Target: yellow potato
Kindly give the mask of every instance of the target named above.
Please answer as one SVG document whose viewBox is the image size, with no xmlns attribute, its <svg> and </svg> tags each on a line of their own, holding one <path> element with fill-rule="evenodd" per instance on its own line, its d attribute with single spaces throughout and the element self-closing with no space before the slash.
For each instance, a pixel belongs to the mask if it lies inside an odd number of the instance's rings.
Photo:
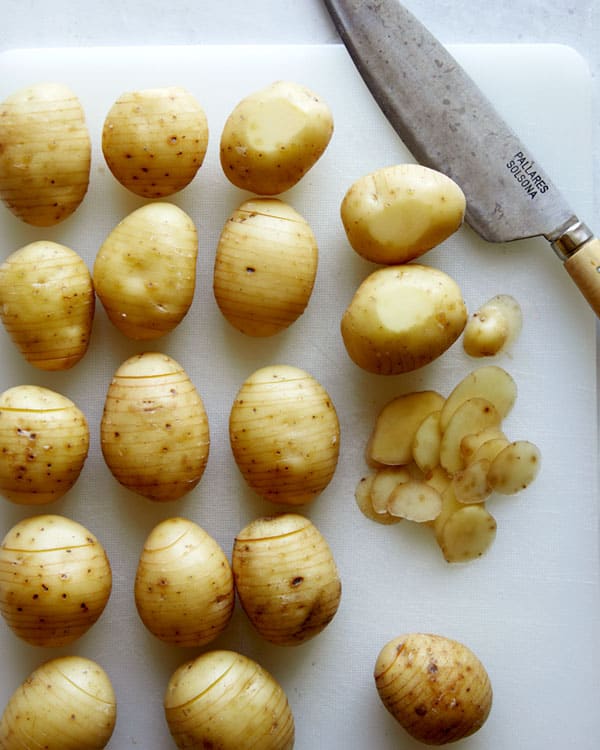
<svg viewBox="0 0 600 750">
<path fill-rule="evenodd" d="M 387 510 L 390 515 L 400 517 L 415 522 L 420 523 L 433 521 L 440 514 L 442 507 L 442 498 L 438 490 L 423 480 L 412 479 L 407 482 L 398 484 L 389 497 L 387 505 Z"/>
<path fill-rule="evenodd" d="M 528 487 L 535 479 L 539 471 L 541 463 L 541 455 L 538 447 L 529 441 L 520 440 L 511 443 L 498 453 L 492 462 L 488 474 L 488 480 L 493 490 L 501 494 L 512 495 Z"/>
<path fill-rule="evenodd" d="M 418 264 L 409 264 L 402 266 L 389 266 L 375 271 L 362 282 L 341 319 L 341 332 L 349 357 L 360 367 L 370 372 L 383 375 L 402 374 L 425 366 L 440 356 L 458 339 L 465 325 L 467 314 L 460 289 L 455 281 L 441 270 Z"/>
<path fill-rule="evenodd" d="M 10 254 L 0 267 L 0 316 L 9 335 L 25 359 L 36 368 L 47 371 L 66 370 L 78 363 L 88 350 L 95 309 L 95 294 L 90 273 L 84 261 L 76 252 L 65 246 L 51 241 L 35 241 Z"/>
<path fill-rule="evenodd" d="M 391 496 L 396 487 L 411 480 L 411 474 L 407 467 L 382 467 L 376 471 L 370 491 L 370 498 L 372 507 L 375 513 L 388 515 L 388 504 Z"/>
<path fill-rule="evenodd" d="M 255 629 L 266 640 L 279 646 L 295 646 L 315 637 L 327 627 L 337 612 L 341 596 L 341 582 L 331 549 L 319 530 L 309 519 L 293 512 L 254 520 L 237 534 L 232 553 L 232 565 L 236 589 L 241 605 Z"/>
<path fill-rule="evenodd" d="M 183 189 L 194 179 L 205 158 L 209 135 L 207 119 L 203 109 L 192 94 L 182 87 L 172 86 L 161 88 L 146 89 L 123 93 L 112 106 L 105 119 L 102 132 L 102 149 L 107 165 L 117 180 L 126 188 L 137 195 L 147 198 L 163 198 Z"/>
<path fill-rule="evenodd" d="M 393 638 L 381 650 L 377 658 L 374 671 L 375 685 L 382 703 L 408 734 L 427 745 L 442 745 L 460 740 L 473 734 L 481 728 L 487 719 L 492 705 L 492 687 L 486 669 L 476 655 L 462 643 L 436 634 L 410 633 Z"/>
<path fill-rule="evenodd" d="M 424 418 L 414 434 L 412 445 L 412 457 L 416 465 L 425 473 L 432 471 L 438 466 L 440 459 L 441 432 L 440 427 L 440 420 L 441 410 L 437 410 L 432 412 Z"/>
<path fill-rule="evenodd" d="M 313 290 L 318 264 L 318 248 L 313 232 L 304 218 L 289 205 L 275 198 L 252 198 L 242 203 L 232 214 L 226 223 L 220 236 L 215 260 L 213 288 L 216 301 L 225 318 L 237 329 L 250 336 L 270 336 L 288 327 L 304 312 Z"/>
<path fill-rule="evenodd" d="M 13 93 L 0 106 L 0 197 L 14 214 L 28 224 L 41 227 L 48 227 L 62 222 L 79 207 L 88 189 L 91 159 L 91 144 L 83 109 L 77 95 L 62 83 L 37 83 Z"/>
<path fill-rule="evenodd" d="M 262 195 L 275 195 L 283 192 L 294 186 L 316 163 L 328 145 L 333 133 L 333 118 L 329 107 L 317 94 L 300 84 L 288 81 L 276 81 L 270 85 L 249 95 L 239 102 L 229 116 L 223 128 L 220 144 L 220 160 L 224 174 L 237 187 Z"/>
<path fill-rule="evenodd" d="M 360 479 L 355 490 L 355 500 L 359 509 L 368 519 L 379 523 L 383 525 L 391 525 L 400 522 L 401 518 L 392 516 L 386 512 L 381 513 L 375 510 L 372 502 L 371 491 L 374 481 L 378 473 L 372 473 Z"/>
<path fill-rule="evenodd" d="M 28 505 L 38 505 L 53 502 L 65 495 L 73 486 L 79 477 L 87 457 L 89 446 L 89 427 L 85 416 L 71 400 L 56 392 L 40 386 L 21 385 L 11 388 L 0 395 L 0 494 L 13 503 Z"/>
<path fill-rule="evenodd" d="M 4 750 L 27 750 L 32 747 L 47 750 L 102 750 L 107 746 L 115 727 L 117 711 L 115 692 L 107 673 L 95 661 L 79 656 L 62 656 L 42 663 L 15 691 L 9 700 L 0 722 L 0 747 Z"/>
<path fill-rule="evenodd" d="M 341 217 L 349 243 L 358 254 L 372 262 L 393 265 L 404 263 L 418 257 L 439 244 L 457 230 L 463 222 L 466 205 L 466 199 L 460 187 L 450 178 L 432 169 L 416 164 L 407 163 L 383 168 L 360 178 L 349 188 L 341 204 Z"/>
<path fill-rule="evenodd" d="M 169 679 L 164 699 L 165 718 L 176 746 L 181 749 L 208 748 L 223 750 L 240 750 L 244 747 L 250 747 L 254 750 L 293 750 L 295 734 L 294 718 L 284 690 L 271 674 L 254 661 L 243 655 L 232 651 L 217 650 L 205 653 L 179 667 Z"/>
<path fill-rule="evenodd" d="M 110 233 L 98 251 L 93 270 L 94 286 L 110 320 L 125 335 L 136 340 L 153 340 L 171 331 L 183 320 L 193 302 L 196 280 L 196 265 L 198 249 L 197 231 L 193 221 L 185 212 L 173 204 L 164 202 L 155 202 L 141 207 L 124 218 Z"/>
<path fill-rule="evenodd" d="M 466 353 L 471 356 L 478 358 L 497 355 L 509 347 L 520 333 L 522 325 L 522 311 L 517 301 L 511 295 L 497 295 L 485 303 L 474 313 L 468 319 L 463 336 L 463 346 Z"/>
<path fill-rule="evenodd" d="M 334 475 L 339 457 L 340 428 L 334 405 L 329 395 L 316 379 L 301 369 L 285 365 L 274 365 L 261 368 L 249 376 L 238 391 L 230 412 L 229 429 L 231 447 L 236 463 L 248 485 L 261 496 L 272 502 L 287 505 L 300 505 L 310 503 L 327 487 Z"/>
<path fill-rule="evenodd" d="M 503 368 L 493 365 L 487 365 L 476 369 L 468 373 L 454 388 L 446 400 L 440 416 L 440 429 L 445 431 L 452 415 L 463 402 L 470 398 L 476 397 L 483 398 L 492 403 L 503 418 L 507 416 L 516 401 L 517 393 L 517 386 L 511 375 Z"/>
<path fill-rule="evenodd" d="M 465 459 L 461 449 L 461 442 L 465 436 L 475 434 L 487 428 L 500 426 L 501 421 L 501 415 L 492 403 L 483 398 L 473 397 L 462 403 L 452 415 L 442 435 L 440 446 L 440 463 L 444 469 L 451 474 L 464 468 Z"/>
<path fill-rule="evenodd" d="M 111 568 L 104 549 L 95 536 L 81 524 L 59 515 L 41 515 L 27 518 L 14 525 L 5 536 L 0 547 L 0 613 L 16 635 L 31 645 L 43 647 L 59 647 L 72 643 L 89 630 L 102 614 L 110 596 L 112 584 Z"/>
<path fill-rule="evenodd" d="M 493 542 L 496 535 L 497 525 L 495 520 L 482 504 L 475 504 L 463 505 L 460 509 L 451 513 L 440 530 L 438 540 L 446 561 L 450 563 L 465 562 L 479 558 L 486 552 Z"/>
<path fill-rule="evenodd" d="M 167 355 L 155 352 L 146 352 L 127 359 L 117 370 L 108 389 L 101 424 L 101 447 L 107 466 L 118 481 L 133 492 L 155 501 L 169 501 L 178 499 L 192 490 L 202 478 L 209 455 L 209 424 L 202 399 L 182 366 Z"/>
</svg>

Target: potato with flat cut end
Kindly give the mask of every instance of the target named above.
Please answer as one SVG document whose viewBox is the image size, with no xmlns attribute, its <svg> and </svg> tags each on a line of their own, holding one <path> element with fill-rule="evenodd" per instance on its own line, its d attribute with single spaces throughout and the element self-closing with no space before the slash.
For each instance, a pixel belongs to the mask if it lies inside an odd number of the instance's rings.
<svg viewBox="0 0 600 750">
<path fill-rule="evenodd" d="M 341 333 L 348 355 L 360 367 L 369 372 L 382 375 L 402 374 L 425 366 L 441 356 L 459 337 L 468 318 L 460 287 L 450 276 L 438 269 L 418 264 L 407 264 L 381 268 L 372 273 L 361 283 L 342 317 Z"/>
<path fill-rule="evenodd" d="M 497 524 L 493 517 L 482 504 L 461 505 L 463 506 L 451 514 L 443 525 L 439 535 L 439 544 L 446 561 L 450 563 L 465 562 L 479 558 L 489 549 L 496 536 Z"/>
<path fill-rule="evenodd" d="M 522 311 L 517 301 L 511 295 L 497 295 L 485 303 L 469 317 L 463 335 L 463 346 L 466 353 L 470 356 L 478 358 L 495 356 L 508 348 L 518 336 L 522 327 Z"/>
<path fill-rule="evenodd" d="M 474 397 L 462 403 L 453 414 L 442 435 L 440 446 L 440 464 L 451 474 L 461 470 L 465 464 L 465 459 L 461 449 L 461 442 L 465 436 L 475 434 L 489 427 L 499 426 L 502 418 L 495 406 L 484 398 Z"/>
<path fill-rule="evenodd" d="M 69 399 L 61 394 L 41 386 L 23 385 L 11 388 L 0 395 L 0 494 L 13 503 L 25 505 L 38 505 L 53 502 L 64 496 L 75 484 L 81 473 L 88 454 L 90 438 L 88 422 L 82 411 Z"/>
<path fill-rule="evenodd" d="M 94 287 L 110 320 L 124 335 L 137 340 L 154 340 L 174 330 L 188 313 L 195 293 L 198 244 L 197 230 L 191 217 L 172 203 L 154 202 L 137 209 L 121 220 L 110 233 L 101 246 L 96 257 L 93 270 Z"/>
<path fill-rule="evenodd" d="M 27 518 L 14 525 L 5 536 L 0 547 L 0 613 L 15 635 L 31 645 L 43 647 L 59 647 L 73 643 L 91 628 L 103 612 L 110 596 L 112 585 L 111 569 L 104 547 L 89 530 L 73 520 L 57 515 L 41 515 Z"/>
<path fill-rule="evenodd" d="M 371 494 L 373 484 L 377 474 L 375 472 L 360 479 L 355 490 L 355 500 L 358 507 L 365 517 L 383 525 L 392 525 L 400 522 L 401 518 L 392 516 L 386 512 L 379 512 L 374 509 Z"/>
<path fill-rule="evenodd" d="M 346 192 L 341 205 L 341 218 L 349 243 L 358 254 L 370 261 L 381 264 L 396 265 L 415 259 L 442 242 L 459 229 L 463 222 L 466 206 L 466 201 L 463 191 L 452 179 L 441 173 L 425 166 L 409 163 L 385 167 L 358 179 Z"/>
<path fill-rule="evenodd" d="M 0 104 L 0 196 L 11 212 L 28 224 L 40 227 L 54 226 L 67 218 L 80 206 L 88 189 L 91 159 L 91 142 L 81 102 L 70 88 L 61 83 L 47 82 L 26 87 L 12 94 Z"/>
<path fill-rule="evenodd" d="M 185 188 L 194 178 L 203 163 L 207 150 L 209 135 L 208 124 L 204 110 L 192 94 L 184 88 L 177 86 L 132 91 L 124 93 L 115 101 L 106 116 L 102 132 L 102 151 L 107 164 L 113 175 L 125 188 L 144 198 L 164 198 Z"/>
<path fill-rule="evenodd" d="M 520 440 L 511 443 L 498 453 L 492 462 L 488 474 L 488 480 L 493 490 L 501 494 L 509 495 L 514 494 L 528 487 L 535 479 L 539 471 L 541 463 L 541 454 L 537 446 L 529 441 Z"/>
<path fill-rule="evenodd" d="M 331 111 L 323 99 L 306 87 L 292 81 L 277 81 L 247 96 L 237 104 L 225 122 L 220 141 L 220 161 L 225 176 L 237 187 L 261 195 L 276 195 L 293 187 L 315 164 L 326 150 L 333 133 L 333 119 Z"/>
<path fill-rule="evenodd" d="M 83 259 L 74 251 L 63 245 L 48 241 L 36 241 L 25 246 L 9 255 L 0 267 L 0 317 L 10 337 L 25 359 L 36 368 L 46 371 L 56 371 L 69 369 L 78 363 L 86 353 L 90 342 L 95 309 L 95 297 L 91 275 Z"/>
<path fill-rule="evenodd" d="M 504 369 L 495 365 L 486 365 L 471 371 L 456 385 L 445 401 L 440 418 L 440 430 L 445 431 L 454 412 L 465 401 L 473 397 L 483 398 L 492 403 L 503 419 L 507 416 L 516 401 L 517 393 L 517 386 L 511 375 Z"/>
<path fill-rule="evenodd" d="M 220 310 L 229 323 L 244 334 L 258 337 L 271 336 L 287 328 L 302 315 L 310 299 L 316 277 L 318 261 L 318 249 L 315 237 L 307 221 L 287 203 L 275 198 L 252 198 L 244 202 L 231 214 L 220 235 L 214 264 L 213 287 L 214 295 Z"/>
<path fill-rule="evenodd" d="M 442 745 L 460 740 L 477 732 L 488 718 L 492 704 L 492 687 L 487 671 L 477 656 L 464 644 L 436 634 L 410 633 L 393 638 L 380 651 L 375 664 L 374 673 L 375 685 L 382 703 L 408 734 L 427 745 Z"/>
<path fill-rule="evenodd" d="M 258 633 L 268 642 L 282 646 L 296 646 L 313 638 L 323 631 L 335 617 L 340 603 L 342 588 L 340 577 L 332 552 L 326 540 L 316 526 L 306 517 L 293 513 L 255 519 L 236 535 L 232 553 L 232 566 L 237 594 L 246 615 Z"/>
<path fill-rule="evenodd" d="M 48 750 L 103 750 L 107 745 L 114 731 L 117 713 L 116 696 L 109 677 L 105 671 L 98 663 L 80 656 L 62 656 L 45 662 L 36 668 L 12 694 L 0 721 L 0 746 L 4 750 L 28 750 L 33 747 Z"/>
<path fill-rule="evenodd" d="M 180 666 L 169 679 L 164 698 L 165 718 L 176 746 L 184 750 L 211 748 L 222 750 L 240 750 L 244 747 L 250 747 L 254 750 L 293 750 L 295 731 L 294 719 L 286 694 L 274 677 L 256 662 L 239 653 L 223 650 L 207 652 Z"/>
<path fill-rule="evenodd" d="M 158 352 L 146 352 L 126 359 L 117 370 L 108 388 L 101 423 L 101 448 L 106 464 L 117 481 L 130 490 L 153 501 L 168 501 L 177 500 L 193 490 L 203 476 L 208 459 L 210 443 L 209 423 L 202 399 L 182 365 L 166 355 Z"/>
</svg>

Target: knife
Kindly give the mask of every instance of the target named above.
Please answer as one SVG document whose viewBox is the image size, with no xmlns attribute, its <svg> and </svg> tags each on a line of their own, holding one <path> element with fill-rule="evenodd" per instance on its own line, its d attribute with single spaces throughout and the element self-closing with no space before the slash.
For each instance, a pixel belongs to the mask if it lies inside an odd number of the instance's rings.
<svg viewBox="0 0 600 750">
<path fill-rule="evenodd" d="M 465 221 L 488 242 L 506 242 L 540 235 L 548 240 L 571 277 L 596 314 L 600 317 L 600 241 L 569 207 L 565 199 L 526 146 L 507 125 L 476 85 L 436 38 L 397 0 L 323 0 L 340 36 L 371 93 L 407 148 L 418 162 L 446 174 L 459 184 L 467 199 Z"/>
</svg>

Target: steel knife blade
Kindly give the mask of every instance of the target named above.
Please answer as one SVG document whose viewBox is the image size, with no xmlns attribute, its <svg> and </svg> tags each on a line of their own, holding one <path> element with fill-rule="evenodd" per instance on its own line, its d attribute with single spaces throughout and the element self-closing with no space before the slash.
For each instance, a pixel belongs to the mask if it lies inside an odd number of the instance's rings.
<svg viewBox="0 0 600 750">
<path fill-rule="evenodd" d="M 528 148 L 509 127 L 474 82 L 440 42 L 398 0 L 323 0 L 340 35 L 372 95 L 417 162 L 446 174 L 459 184 L 467 198 L 466 222 L 488 242 L 506 242 L 537 236 L 545 237 L 596 314 L 600 317 L 600 241 L 576 215 Z"/>
</svg>

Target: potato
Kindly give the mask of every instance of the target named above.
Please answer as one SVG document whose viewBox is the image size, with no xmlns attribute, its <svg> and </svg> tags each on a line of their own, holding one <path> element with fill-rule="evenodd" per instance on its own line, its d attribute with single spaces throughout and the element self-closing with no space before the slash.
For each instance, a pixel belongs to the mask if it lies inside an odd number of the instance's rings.
<svg viewBox="0 0 600 750">
<path fill-rule="evenodd" d="M 127 189 L 143 198 L 164 198 L 185 188 L 194 178 L 203 163 L 207 150 L 209 135 L 208 124 L 204 110 L 192 94 L 181 86 L 160 87 L 123 93 L 113 104 L 104 121 L 102 133 L 102 151 L 107 164 L 114 177 Z"/>
<path fill-rule="evenodd" d="M 293 715 L 284 690 L 271 674 L 254 661 L 243 655 L 232 651 L 214 650 L 205 653 L 179 667 L 170 678 L 164 698 L 165 717 L 171 734 L 178 748 L 212 748 L 222 750 L 240 750 L 244 747 L 250 747 L 254 750 L 290 750 L 294 747 L 295 728 Z"/>
<path fill-rule="evenodd" d="M 289 81 L 277 81 L 249 95 L 238 103 L 225 122 L 220 141 L 220 161 L 224 173 L 231 183 L 242 189 L 262 195 L 276 195 L 293 187 L 314 166 L 328 146 L 333 133 L 333 118 L 329 107 L 316 93 L 297 83 Z"/>
<path fill-rule="evenodd" d="M 0 612 L 8 625 L 19 638 L 34 646 L 57 647 L 72 643 L 89 630 L 102 614 L 111 593 L 112 577 L 110 565 L 104 549 L 95 536 L 81 524 L 59 515 L 40 515 L 27 518 L 14 525 L 5 536 L 0 547 Z"/>
<path fill-rule="evenodd" d="M 438 539 L 442 551 L 447 562 L 452 563 L 465 562 L 479 558 L 486 552 L 493 542 L 496 535 L 497 525 L 495 520 L 482 504 L 465 505 L 450 514 L 440 530 Z"/>
<path fill-rule="evenodd" d="M 315 525 L 306 517 L 293 513 L 255 519 L 239 532 L 235 539 L 232 556 L 232 565 L 236 589 L 241 605 L 255 629 L 266 640 L 279 646 L 297 646 L 318 635 L 334 618 L 341 599 L 341 581 L 330 547 Z"/>
<path fill-rule="evenodd" d="M 470 435 L 478 433 L 483 430 L 492 427 L 498 427 L 501 422 L 501 416 L 494 404 L 483 398 L 473 397 L 462 403 L 452 415 L 442 435 L 440 445 L 440 464 L 448 473 L 452 474 L 464 468 L 465 462 L 464 455 L 461 450 L 461 444 L 464 437 Z"/>
<path fill-rule="evenodd" d="M 384 525 L 390 525 L 398 523 L 402 519 L 390 515 L 387 511 L 381 513 L 375 510 L 372 502 L 371 491 L 374 481 L 377 477 L 377 473 L 372 473 L 360 479 L 355 490 L 355 500 L 358 507 L 366 518 Z"/>
<path fill-rule="evenodd" d="M 65 246 L 51 241 L 36 241 L 25 246 L 9 255 L 0 267 L 0 317 L 10 337 L 25 359 L 36 368 L 46 371 L 66 370 L 78 363 L 88 350 L 95 309 L 95 294 L 90 273 L 84 261 L 76 252 Z"/>
<path fill-rule="evenodd" d="M 111 322 L 126 336 L 139 340 L 153 340 L 174 330 L 184 318 L 192 303 L 195 291 L 198 244 L 197 232 L 193 221 L 185 212 L 173 204 L 164 202 L 154 202 L 137 209 L 123 219 L 110 233 L 100 248 L 94 263 L 93 276 L 95 289 Z"/>
<path fill-rule="evenodd" d="M 91 160 L 91 143 L 83 109 L 77 95 L 62 83 L 46 82 L 26 87 L 10 95 L 0 106 L 0 196 L 12 213 L 28 224 L 40 227 L 56 225 L 71 215 L 83 201 L 88 188 Z"/>
<path fill-rule="evenodd" d="M 117 710 L 115 693 L 109 677 L 98 663 L 80 656 L 62 656 L 43 663 L 15 690 L 6 707 L 0 723 L 0 746 L 5 750 L 29 750 L 33 748 L 48 750 L 102 750 L 108 743 L 115 727 Z"/>
<path fill-rule="evenodd" d="M 492 704 L 492 686 L 485 667 L 471 649 L 461 643 L 437 634 L 411 633 L 392 638 L 381 650 L 377 658 L 374 671 L 375 685 L 382 703 L 408 734 L 420 742 L 437 746 L 457 741 L 478 732 L 488 718 Z"/>
<path fill-rule="evenodd" d="M 496 455 L 490 466 L 487 478 L 493 490 L 501 494 L 509 495 L 514 494 L 528 487 L 538 474 L 541 462 L 541 455 L 538 447 L 529 441 L 520 440 L 511 443 Z"/>
<path fill-rule="evenodd" d="M 342 317 L 341 332 L 349 356 L 358 366 L 369 372 L 384 375 L 402 374 L 425 366 L 440 356 L 458 339 L 465 325 L 467 314 L 461 292 L 456 282 L 441 270 L 418 264 L 408 264 L 404 266 L 389 266 L 375 271 L 362 282 Z"/>
<path fill-rule="evenodd" d="M 38 505 L 53 502 L 64 496 L 74 485 L 80 475 L 88 454 L 89 444 L 89 427 L 85 416 L 71 400 L 61 394 L 40 386 L 22 385 L 8 389 L 0 395 L 0 494 L 13 503 L 28 505 Z"/>
<path fill-rule="evenodd" d="M 210 440 L 208 420 L 202 399 L 182 366 L 167 355 L 156 352 L 147 352 L 128 358 L 117 370 L 108 389 L 101 424 L 101 447 L 106 464 L 116 479 L 128 489 L 153 501 L 173 501 L 193 490 L 202 477 L 208 460 Z"/>
<path fill-rule="evenodd" d="M 466 353 L 471 356 L 479 358 L 498 355 L 514 342 L 522 328 L 522 311 L 517 301 L 511 295 L 497 295 L 485 303 L 474 313 L 469 317 L 463 333 L 463 346 Z"/>
<path fill-rule="evenodd" d="M 145 541 L 136 572 L 134 591 L 136 607 L 142 621 L 149 631 L 164 642 L 181 646 L 203 647 L 221 634 L 229 624 L 234 608 L 234 586 L 231 568 L 222 548 L 205 530 L 191 520 L 175 517 L 163 521 L 156 525 Z"/>
<path fill-rule="evenodd" d="M 444 398 L 437 391 L 427 390 L 413 392 L 400 395 L 387 402 L 382 408 L 378 414 L 368 447 L 369 459 L 379 464 L 392 465 L 405 465 L 413 461 L 413 445 L 416 433 L 424 419 L 432 413 L 440 410 L 444 403 Z"/>
<path fill-rule="evenodd" d="M 388 504 L 391 494 L 399 484 L 403 484 L 411 480 L 411 474 L 407 467 L 382 467 L 376 471 L 370 491 L 370 498 L 372 507 L 375 512 L 379 514 L 388 514 Z"/>
<path fill-rule="evenodd" d="M 489 459 L 484 458 L 480 458 L 469 463 L 464 469 L 460 470 L 454 474 L 452 480 L 456 497 L 458 501 L 465 504 L 476 503 L 480 503 L 487 499 L 492 492 L 492 488 L 488 479 L 488 474 L 491 463 Z"/>
<path fill-rule="evenodd" d="M 318 248 L 313 232 L 304 218 L 289 205 L 275 198 L 252 198 L 242 203 L 231 215 L 224 226 L 218 244 L 214 267 L 213 290 L 216 301 L 222 313 L 229 323 L 244 334 L 259 337 L 270 336 L 287 328 L 303 314 L 311 296 L 318 266 Z"/>
<path fill-rule="evenodd" d="M 449 177 L 425 166 L 408 163 L 383 168 L 359 178 L 346 192 L 341 205 L 341 218 L 349 243 L 356 252 L 367 260 L 381 264 L 396 265 L 415 259 L 442 242 L 459 229 L 463 222 L 466 206 L 466 199 L 460 187 Z"/>
<path fill-rule="evenodd" d="M 235 461 L 247 484 L 262 497 L 274 503 L 297 506 L 310 503 L 320 495 L 333 478 L 339 457 L 340 429 L 337 414 L 331 398 L 318 381 L 308 373 L 296 367 L 284 365 L 262 367 L 249 376 L 239 389 L 231 409 L 229 421 L 230 444 Z"/>
<path fill-rule="evenodd" d="M 398 484 L 391 494 L 387 504 L 387 510 L 390 515 L 395 516 L 419 523 L 432 521 L 441 513 L 442 499 L 439 491 L 424 481 L 411 479 L 407 482 Z"/>
<path fill-rule="evenodd" d="M 426 416 L 418 427 L 414 434 L 411 448 L 412 458 L 417 466 L 425 473 L 432 471 L 439 465 L 441 440 L 442 434 L 440 428 L 440 422 L 441 410 L 437 410 Z"/>
</svg>

